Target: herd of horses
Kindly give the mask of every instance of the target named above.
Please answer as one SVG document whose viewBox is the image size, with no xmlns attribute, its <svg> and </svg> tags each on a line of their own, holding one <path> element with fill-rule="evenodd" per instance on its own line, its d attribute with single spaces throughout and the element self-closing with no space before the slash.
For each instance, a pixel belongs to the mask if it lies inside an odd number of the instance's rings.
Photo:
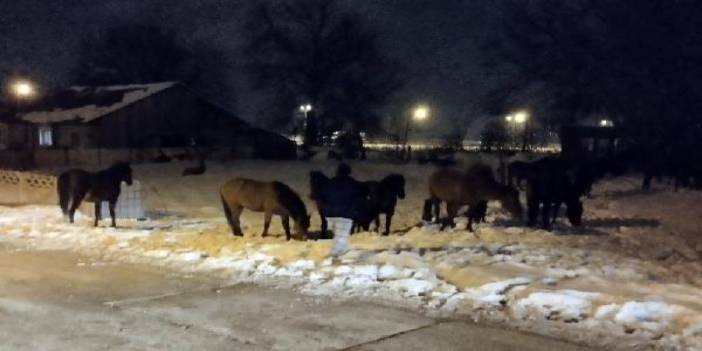
<svg viewBox="0 0 702 351">
<path fill-rule="evenodd" d="M 441 224 L 441 229 L 455 226 L 454 220 L 462 208 L 468 208 L 464 214 L 468 219 L 468 230 L 473 232 L 473 223 L 484 221 L 488 201 L 496 201 L 514 218 L 521 219 L 523 210 L 519 199 L 520 189 L 526 191 L 528 217 L 528 226 L 536 226 L 540 212 L 542 228 L 550 229 L 558 216 L 559 208 L 565 204 L 567 217 L 572 225 L 580 225 L 583 212 L 583 207 L 579 197 L 587 194 L 595 179 L 592 173 L 559 157 L 551 156 L 531 162 L 516 161 L 506 165 L 507 181 L 498 182 L 491 167 L 481 164 L 476 164 L 466 170 L 444 167 L 438 168 L 428 179 L 428 197 L 425 201 L 422 219 Z M 380 180 L 368 181 L 358 181 L 350 176 L 351 168 L 342 162 L 336 176 L 330 177 L 319 171 L 310 172 L 310 198 L 317 206 L 322 225 L 320 235 L 309 232 L 310 216 L 302 199 L 293 189 L 279 181 L 261 181 L 245 178 L 234 178 L 220 187 L 220 196 L 226 219 L 234 236 L 243 236 L 239 218 L 244 209 L 264 213 L 263 237 L 267 235 L 273 215 L 280 216 L 287 240 L 291 240 L 290 218 L 294 223 L 295 235 L 301 238 L 319 239 L 327 234 L 326 217 L 320 199 L 337 191 L 333 184 L 336 177 L 345 177 L 354 184 L 352 197 L 337 199 L 353 207 L 354 211 L 349 215 L 354 222 L 354 231 L 370 229 L 370 225 L 374 222 L 376 231 L 380 231 L 380 216 L 385 214 L 385 226 L 382 231 L 383 236 L 389 234 L 397 200 L 405 198 L 405 177 L 400 174 L 391 174 Z M 102 201 L 108 201 L 112 227 L 116 226 L 115 219 L 115 205 L 119 196 L 121 182 L 132 184 L 132 170 L 129 164 L 120 162 L 105 170 L 93 173 L 77 169 L 66 171 L 59 176 L 57 186 L 60 206 L 64 215 L 73 224 L 75 211 L 83 200 L 96 203 L 94 225 L 99 225 Z M 446 206 L 446 217 L 441 219 L 440 210 L 442 203 Z"/>
</svg>

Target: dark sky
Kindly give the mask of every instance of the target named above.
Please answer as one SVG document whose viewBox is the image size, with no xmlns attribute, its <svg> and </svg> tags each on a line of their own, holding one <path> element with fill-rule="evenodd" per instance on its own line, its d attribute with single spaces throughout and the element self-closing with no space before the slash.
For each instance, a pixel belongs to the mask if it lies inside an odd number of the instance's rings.
<svg viewBox="0 0 702 351">
<path fill-rule="evenodd" d="M 3 56 L 0 66 L 0 74 L 20 69 L 43 76 L 49 84 L 60 86 L 68 83 L 67 74 L 75 59 L 76 47 L 81 38 L 90 35 L 111 23 L 130 20 L 155 23 L 176 31 L 183 40 L 204 40 L 228 52 L 231 68 L 228 78 L 237 89 L 237 113 L 256 124 L 257 100 L 247 87 L 247 81 L 241 69 L 241 21 L 251 0 L 51 0 L 0 0 L 0 50 Z M 449 127 L 448 120 L 467 121 L 478 116 L 476 108 L 478 101 L 496 81 L 495 73 L 487 72 L 482 65 L 482 54 L 476 44 L 499 25 L 497 0 L 340 0 L 341 5 L 362 14 L 372 26 L 383 33 L 383 45 L 389 54 L 405 64 L 409 70 L 410 81 L 384 113 L 401 113 L 420 101 L 431 106 L 434 119 Z"/>
</svg>

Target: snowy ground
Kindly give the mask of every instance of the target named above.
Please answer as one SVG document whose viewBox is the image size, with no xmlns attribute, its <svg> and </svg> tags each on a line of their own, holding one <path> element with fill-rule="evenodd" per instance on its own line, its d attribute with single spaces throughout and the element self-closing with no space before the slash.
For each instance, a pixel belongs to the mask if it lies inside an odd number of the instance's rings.
<svg viewBox="0 0 702 351">
<path fill-rule="evenodd" d="M 278 221 L 271 228 L 276 237 L 261 238 L 262 214 L 246 213 L 243 218 L 245 238 L 233 238 L 220 213 L 217 188 L 225 180 L 234 176 L 284 180 L 306 198 L 308 192 L 307 173 L 316 168 L 330 173 L 334 166 L 332 162 L 242 162 L 210 166 L 205 176 L 180 178 L 180 167 L 169 165 L 146 165 L 135 168 L 135 177 L 145 186 L 152 219 L 142 222 L 121 221 L 119 229 L 92 228 L 89 217 L 80 217 L 76 225 L 65 224 L 56 207 L 34 206 L 0 209 L 0 239 L 37 248 L 69 248 L 107 259 L 152 263 L 189 271 L 219 275 L 227 279 L 291 288 L 309 294 L 379 301 L 416 309 L 433 316 L 465 316 L 486 322 L 503 323 L 524 329 L 597 346 L 646 349 L 702 349 L 702 268 L 698 260 L 702 249 L 697 207 L 702 194 L 691 192 L 672 193 L 661 189 L 646 193 L 637 192 L 638 182 L 625 178 L 604 181 L 595 189 L 593 199 L 586 199 L 585 227 L 576 229 L 560 223 L 554 233 L 524 228 L 518 223 L 506 220 L 498 207 L 490 207 L 489 223 L 479 225 L 476 235 L 461 229 L 441 233 L 434 226 L 418 226 L 430 166 L 366 163 L 354 164 L 354 175 L 361 179 L 378 178 L 391 172 L 402 172 L 408 179 L 407 198 L 400 203 L 393 236 L 383 238 L 372 232 L 352 236 L 352 250 L 335 263 L 328 256 L 330 241 L 285 241 Z"/>
</svg>

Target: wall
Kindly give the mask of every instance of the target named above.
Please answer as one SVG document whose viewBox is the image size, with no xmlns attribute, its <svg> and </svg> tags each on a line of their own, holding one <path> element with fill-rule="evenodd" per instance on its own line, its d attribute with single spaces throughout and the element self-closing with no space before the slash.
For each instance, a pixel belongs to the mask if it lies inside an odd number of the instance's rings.
<svg viewBox="0 0 702 351">
<path fill-rule="evenodd" d="M 0 170 L 0 205 L 14 205 L 37 204 L 53 205 L 58 204 L 58 200 L 56 190 L 56 177 L 52 176 L 35 173 Z"/>
</svg>

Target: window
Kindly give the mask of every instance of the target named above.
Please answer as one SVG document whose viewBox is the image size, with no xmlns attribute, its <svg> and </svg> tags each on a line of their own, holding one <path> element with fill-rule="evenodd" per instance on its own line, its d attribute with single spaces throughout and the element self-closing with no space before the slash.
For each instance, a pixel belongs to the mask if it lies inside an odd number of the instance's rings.
<svg viewBox="0 0 702 351">
<path fill-rule="evenodd" d="M 52 129 L 50 125 L 43 125 L 38 127 L 39 145 L 42 146 L 52 146 L 53 144 L 52 133 Z"/>
</svg>

